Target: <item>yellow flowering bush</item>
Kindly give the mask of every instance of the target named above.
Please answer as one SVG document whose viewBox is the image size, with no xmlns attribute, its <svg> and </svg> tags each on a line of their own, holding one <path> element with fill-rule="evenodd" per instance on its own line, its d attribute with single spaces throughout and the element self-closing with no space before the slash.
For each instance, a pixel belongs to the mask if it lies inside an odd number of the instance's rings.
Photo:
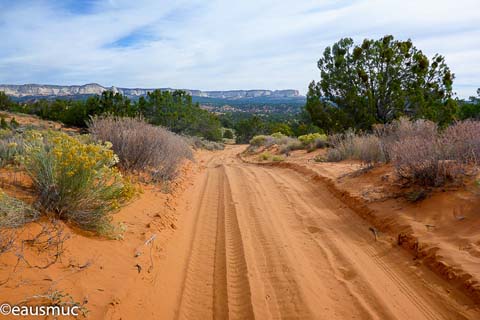
<svg viewBox="0 0 480 320">
<path fill-rule="evenodd" d="M 299 139 L 304 145 L 308 145 L 314 143 L 316 140 L 327 141 L 327 137 L 325 134 L 315 133 L 309 133 L 311 134 L 302 135 L 298 137 L 298 141 Z"/>
<path fill-rule="evenodd" d="M 120 204 L 131 198 L 135 192 L 133 186 L 125 180 L 115 166 L 119 159 L 111 149 L 111 145 L 96 143 L 82 143 L 81 138 L 70 136 L 64 133 L 50 131 L 43 133 L 33 131 L 28 133 L 25 139 L 24 154 L 18 159 L 31 178 L 39 194 L 38 203 L 45 211 L 54 212 L 61 218 L 75 223 L 85 229 L 106 233 L 109 229 L 111 217 L 109 213 L 119 208 Z"/>
</svg>

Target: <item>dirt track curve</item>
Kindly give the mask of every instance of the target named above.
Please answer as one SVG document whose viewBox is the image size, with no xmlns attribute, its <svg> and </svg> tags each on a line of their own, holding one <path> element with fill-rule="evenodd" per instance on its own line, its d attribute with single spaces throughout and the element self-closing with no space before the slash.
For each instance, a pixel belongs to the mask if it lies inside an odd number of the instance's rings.
<svg viewBox="0 0 480 320">
<path fill-rule="evenodd" d="M 478 311 L 465 296 L 422 266 L 417 266 L 410 255 L 385 240 L 375 241 L 368 224 L 329 193 L 326 187 L 313 183 L 299 174 L 288 169 L 258 166 L 244 163 L 235 156 L 243 149 L 233 147 L 204 159 L 205 168 L 185 195 L 182 212 L 183 220 L 174 245 L 166 251 L 165 284 L 169 289 L 162 298 L 160 310 L 162 318 L 183 319 L 382 319 L 480 319 Z"/>
</svg>

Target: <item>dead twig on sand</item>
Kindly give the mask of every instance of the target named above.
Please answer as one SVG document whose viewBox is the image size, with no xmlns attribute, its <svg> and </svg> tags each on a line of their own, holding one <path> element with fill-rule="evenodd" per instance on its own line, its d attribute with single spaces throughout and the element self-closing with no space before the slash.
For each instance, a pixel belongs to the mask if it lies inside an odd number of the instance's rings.
<svg viewBox="0 0 480 320">
<path fill-rule="evenodd" d="M 369 227 L 369 230 L 374 234 L 375 240 L 376 242 L 378 239 L 378 231 L 377 229 L 373 227 Z"/>
<path fill-rule="evenodd" d="M 14 272 L 20 261 L 23 261 L 28 267 L 40 269 L 46 269 L 57 262 L 60 258 L 64 251 L 64 242 L 70 238 L 70 234 L 65 234 L 63 226 L 53 219 L 50 223 L 41 224 L 42 228 L 38 233 L 31 238 L 22 240 L 19 250 L 16 254 L 18 260 L 14 270 Z M 34 265 L 29 262 L 25 256 L 25 250 L 27 246 L 31 249 L 35 250 L 38 254 L 47 254 L 47 262 L 43 265 Z"/>
</svg>

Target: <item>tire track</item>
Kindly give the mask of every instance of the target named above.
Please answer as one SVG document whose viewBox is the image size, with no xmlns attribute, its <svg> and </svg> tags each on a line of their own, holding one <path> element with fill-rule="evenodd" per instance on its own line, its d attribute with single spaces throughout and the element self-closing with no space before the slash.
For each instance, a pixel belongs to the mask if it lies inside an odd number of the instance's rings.
<svg viewBox="0 0 480 320">
<path fill-rule="evenodd" d="M 251 291 L 248 276 L 248 270 L 246 262 L 243 241 L 236 210 L 233 202 L 229 179 L 224 167 L 222 167 L 225 179 L 223 188 L 224 194 L 225 222 L 226 245 L 228 290 L 229 316 L 230 319 L 253 319 L 254 315 L 251 297 Z"/>
<path fill-rule="evenodd" d="M 368 255 L 378 268 L 382 270 L 384 275 L 390 279 L 395 286 L 410 302 L 422 315 L 422 319 L 430 319 L 432 320 L 444 318 L 438 315 L 438 310 L 433 310 L 423 297 L 422 297 L 404 280 L 380 257 L 378 252 L 379 248 L 366 241 L 362 245 L 362 250 Z M 316 206 L 314 201 L 308 201 L 314 194 L 318 194 L 320 190 L 314 189 L 306 180 L 305 184 L 310 190 L 312 194 L 307 194 L 300 192 L 298 188 L 293 188 L 294 198 L 289 201 L 296 203 L 300 203 L 308 208 L 309 211 L 318 211 L 318 207 Z M 351 265 L 344 252 L 330 239 L 325 237 L 321 239 L 322 244 L 328 244 L 329 248 L 339 260 L 338 262 L 343 262 L 344 265 Z M 299 176 L 297 179 L 286 179 L 291 175 L 299 175 L 293 172 L 284 175 L 274 174 L 269 170 L 268 173 L 272 179 L 293 186 L 304 177 Z M 353 228 L 349 228 L 349 232 L 353 233 L 359 239 L 365 238 L 365 231 L 368 228 L 360 228 L 357 226 Z M 331 226 L 328 220 L 323 219 L 322 224 L 326 225 L 330 230 L 334 230 L 336 226 Z M 343 226 L 349 226 L 348 221 L 344 221 Z M 462 320 L 464 317 L 459 314 L 457 317 Z M 303 201 L 295 201 L 300 198 Z M 319 198 L 325 195 L 322 193 Z M 340 218 L 340 220 L 345 220 L 345 218 Z M 338 215 L 336 217 L 342 217 Z"/>
<path fill-rule="evenodd" d="M 210 154 L 200 181 L 194 189 L 197 193 L 188 195 L 187 199 L 193 205 L 185 210 L 192 214 L 189 219 L 180 261 L 186 259 L 183 270 L 178 272 L 178 283 L 183 283 L 176 296 L 176 319 L 404 319 L 476 319 L 477 311 L 469 309 L 469 301 L 452 299 L 450 292 L 446 294 L 441 281 L 414 268 L 399 251 L 384 241 L 373 242 L 366 223 L 347 208 L 323 186 L 294 171 L 273 167 L 262 167 L 241 162 L 235 156 L 235 147 L 215 154 Z M 432 284 L 425 283 L 425 279 L 433 280 Z"/>
<path fill-rule="evenodd" d="M 194 205 L 198 208 L 197 222 L 190 252 L 178 309 L 177 319 L 196 319 L 200 317 L 214 319 L 254 319 L 247 267 L 244 256 L 242 239 L 230 190 L 223 166 L 216 166 L 209 171 L 199 202 Z"/>
<path fill-rule="evenodd" d="M 290 271 L 294 269 L 293 262 L 289 260 L 286 254 L 284 246 L 277 233 L 273 229 L 272 221 L 267 220 L 269 208 L 265 204 L 264 199 L 259 198 L 258 181 L 247 181 L 243 168 L 235 167 L 233 173 L 237 186 L 241 191 L 238 188 L 235 193 L 242 202 L 241 207 L 243 211 L 242 215 L 247 221 L 251 238 L 248 240 L 253 243 L 256 257 L 254 261 L 250 261 L 251 264 L 255 264 L 260 273 L 260 277 L 264 284 L 264 290 L 266 294 L 267 305 L 269 309 L 269 318 L 306 319 L 313 319 L 308 306 L 304 301 L 303 296 L 297 285 L 297 281 L 293 273 Z"/>
</svg>

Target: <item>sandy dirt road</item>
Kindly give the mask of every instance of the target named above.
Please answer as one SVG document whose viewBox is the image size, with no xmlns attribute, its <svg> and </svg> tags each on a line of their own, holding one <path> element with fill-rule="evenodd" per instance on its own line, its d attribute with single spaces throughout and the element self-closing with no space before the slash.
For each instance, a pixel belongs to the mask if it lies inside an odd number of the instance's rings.
<svg viewBox="0 0 480 320">
<path fill-rule="evenodd" d="M 172 245 L 167 249 L 158 284 L 166 288 L 159 296 L 159 317 L 167 319 L 407 319 L 480 319 L 478 310 L 472 302 L 459 291 L 422 266 L 416 266 L 411 256 L 388 241 L 375 241 L 368 225 L 345 205 L 331 195 L 327 189 L 288 169 L 258 166 L 244 163 L 235 156 L 242 151 L 242 147 L 232 147 L 222 152 L 215 153 L 203 159 L 205 168 L 197 177 L 182 199 L 182 222 Z"/>
</svg>

